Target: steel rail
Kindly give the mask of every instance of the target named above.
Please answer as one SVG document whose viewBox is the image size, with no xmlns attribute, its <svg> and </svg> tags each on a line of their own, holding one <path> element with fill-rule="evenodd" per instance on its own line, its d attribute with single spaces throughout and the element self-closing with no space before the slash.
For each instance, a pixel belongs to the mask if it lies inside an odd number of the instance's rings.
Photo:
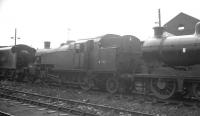
<svg viewBox="0 0 200 116">
<path fill-rule="evenodd" d="M 30 95 L 35 96 L 46 98 L 53 100 L 62 101 L 67 102 L 73 104 L 78 104 L 82 105 L 89 106 L 102 109 L 107 110 L 113 111 L 116 112 L 122 112 L 131 114 L 135 116 L 155 116 L 154 114 L 150 114 L 137 111 L 133 111 L 129 110 L 116 108 L 109 106 L 95 104 L 89 103 L 84 102 L 70 99 L 66 99 L 54 97 L 50 96 L 42 95 L 34 93 L 25 92 L 23 91 L 15 90 L 7 88 L 4 88 L 0 87 L 0 90 L 2 90 L 14 92 L 19 93 L 26 94 Z"/>
<path fill-rule="evenodd" d="M 14 116 L 14 115 L 7 113 L 3 111 L 0 111 L 0 116 Z"/>
<path fill-rule="evenodd" d="M 48 103 L 45 103 L 34 100 L 23 98 L 18 97 L 4 94 L 2 93 L 0 93 L 1 98 L 2 97 L 5 97 L 9 99 L 20 101 L 25 103 L 29 103 L 35 105 L 41 106 L 42 107 L 46 107 L 53 110 L 57 110 L 65 112 L 74 114 L 74 115 L 89 116 L 99 116 L 99 115 L 87 112 L 83 112 L 83 111 L 71 108 L 59 106 Z"/>
</svg>

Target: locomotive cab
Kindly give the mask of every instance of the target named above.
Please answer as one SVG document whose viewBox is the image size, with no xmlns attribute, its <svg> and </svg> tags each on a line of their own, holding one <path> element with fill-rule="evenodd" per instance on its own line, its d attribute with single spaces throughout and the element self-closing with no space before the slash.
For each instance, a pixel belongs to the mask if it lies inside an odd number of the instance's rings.
<svg viewBox="0 0 200 116">
<path fill-rule="evenodd" d="M 94 69 L 94 70 L 99 71 L 108 71 L 113 72 L 128 73 L 132 73 L 135 64 L 137 60 L 141 53 L 141 45 L 139 39 L 136 38 L 136 37 L 128 35 L 124 36 L 121 36 L 109 34 L 100 38 L 99 43 L 100 41 L 100 44 L 99 49 L 98 47 L 96 51 L 100 53 L 98 53 L 99 56 L 93 58 L 97 59 L 96 62 Z"/>
<path fill-rule="evenodd" d="M 17 46 L 10 47 L 6 47 L 0 48 L 0 70 L 1 76 L 7 79 L 14 79 L 22 81 L 24 77 L 28 70 L 28 68 L 29 64 L 33 63 L 35 55 L 35 49 L 30 47 L 26 45 L 15 45 Z"/>
<path fill-rule="evenodd" d="M 16 64 L 16 68 L 28 67 L 29 64 L 33 62 L 34 62 L 34 60 L 35 50 L 27 46 L 24 46 L 20 45 L 22 46 L 16 45 L 18 46 L 14 46 L 12 49 L 12 52 L 15 53 L 16 53 L 17 60 Z"/>
</svg>

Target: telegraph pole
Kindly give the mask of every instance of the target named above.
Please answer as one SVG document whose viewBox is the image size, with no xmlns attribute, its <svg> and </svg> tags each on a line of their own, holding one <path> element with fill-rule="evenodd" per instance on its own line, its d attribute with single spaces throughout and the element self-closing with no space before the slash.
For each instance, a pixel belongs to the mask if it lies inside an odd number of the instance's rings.
<svg viewBox="0 0 200 116">
<path fill-rule="evenodd" d="M 15 27 L 15 32 L 14 37 L 11 37 L 11 39 L 14 39 L 14 45 L 18 44 L 16 43 L 18 38 L 19 39 L 21 39 L 17 37 L 17 29 Z"/>
<path fill-rule="evenodd" d="M 161 27 L 161 14 L 160 9 L 158 9 L 158 13 L 159 23 L 159 27 Z"/>
</svg>

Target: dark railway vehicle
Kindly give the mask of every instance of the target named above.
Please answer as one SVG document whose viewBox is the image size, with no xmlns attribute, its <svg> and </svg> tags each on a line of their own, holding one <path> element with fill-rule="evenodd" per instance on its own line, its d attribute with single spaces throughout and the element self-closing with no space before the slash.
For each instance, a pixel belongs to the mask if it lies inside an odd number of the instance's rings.
<svg viewBox="0 0 200 116">
<path fill-rule="evenodd" d="M 48 72 L 48 74 L 41 73 L 43 76 L 46 75 L 49 77 L 59 77 L 63 83 L 72 84 L 76 84 L 80 85 L 83 89 L 88 90 L 95 86 L 101 88 L 106 88 L 109 92 L 113 93 L 117 91 L 120 85 L 119 80 L 123 78 L 124 75 L 132 74 L 132 72 L 135 68 L 136 59 L 141 56 L 141 45 L 140 41 L 136 37 L 128 35 L 124 36 L 109 34 L 100 37 L 83 40 L 81 40 L 67 44 L 55 49 L 49 49 L 37 51 L 36 55 L 39 63 L 43 72 Z M 126 80 L 127 83 L 131 81 Z"/>
<path fill-rule="evenodd" d="M 0 50 L 0 75 L 1 79 L 6 79 L 13 80 L 22 81 L 24 77 L 25 77 L 28 72 L 28 68 L 29 64 L 34 62 L 35 54 L 35 49 L 30 47 L 29 46 L 20 44 L 20 45 L 13 46 L 7 47 L 1 47 Z"/>
<path fill-rule="evenodd" d="M 168 37 L 164 37 L 162 33 L 162 27 L 157 28 L 155 32 L 155 39 L 153 40 L 148 41 L 144 42 L 142 49 L 143 53 L 143 59 L 144 59 L 149 70 L 148 74 L 153 74 L 151 81 L 151 91 L 158 97 L 164 99 L 170 98 L 178 92 L 181 93 L 188 93 L 199 99 L 200 99 L 200 44 L 200 23 L 197 23 L 195 29 L 195 33 L 192 35 L 188 35 Z"/>
<path fill-rule="evenodd" d="M 121 92 L 129 90 L 134 93 L 147 94 L 152 94 L 161 99 L 167 99 L 179 94 L 186 94 L 200 99 L 200 52 L 200 23 L 197 23 L 195 30 L 195 34 L 189 35 L 166 37 L 163 34 L 163 27 L 155 27 L 155 36 L 152 40 L 141 42 L 136 37 L 128 35 L 126 36 L 122 36 L 109 34 L 104 36 L 89 39 L 81 40 L 63 45 L 61 47 L 54 49 L 38 50 L 36 56 L 37 56 L 36 60 L 40 77 L 46 79 L 68 84 L 75 84 L 86 90 L 93 88 L 100 88 L 106 89 L 109 93 Z"/>
</svg>

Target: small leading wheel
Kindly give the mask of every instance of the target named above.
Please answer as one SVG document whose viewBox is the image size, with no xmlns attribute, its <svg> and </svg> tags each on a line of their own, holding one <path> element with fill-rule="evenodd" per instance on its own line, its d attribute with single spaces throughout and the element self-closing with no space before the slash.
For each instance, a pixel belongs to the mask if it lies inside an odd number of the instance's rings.
<svg viewBox="0 0 200 116">
<path fill-rule="evenodd" d="M 176 90 L 176 81 L 172 79 L 161 79 L 155 78 L 151 80 L 151 90 L 157 98 L 164 99 L 168 99 L 173 96 Z"/>
<path fill-rule="evenodd" d="M 200 100 L 200 84 L 196 84 L 198 83 L 192 85 L 192 92 L 195 98 L 198 98 L 196 99 Z"/>
<path fill-rule="evenodd" d="M 119 88 L 119 84 L 118 79 L 114 78 L 109 78 L 106 82 L 106 89 L 109 93 L 113 93 L 112 94 L 117 92 Z"/>
<path fill-rule="evenodd" d="M 91 89 L 92 89 L 92 88 L 94 85 L 94 81 L 91 79 L 86 78 L 84 79 L 83 80 L 80 85 L 80 86 L 83 90 L 87 91 Z"/>
</svg>

